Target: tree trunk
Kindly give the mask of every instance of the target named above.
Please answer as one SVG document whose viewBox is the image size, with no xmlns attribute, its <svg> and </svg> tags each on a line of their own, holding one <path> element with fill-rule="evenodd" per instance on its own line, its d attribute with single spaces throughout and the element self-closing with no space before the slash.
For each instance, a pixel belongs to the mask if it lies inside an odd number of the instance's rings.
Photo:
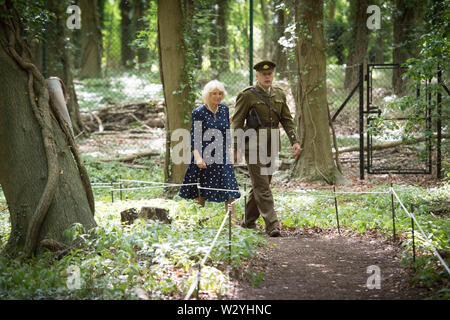
<svg viewBox="0 0 450 320">
<path fill-rule="evenodd" d="M 362 63 L 367 63 L 368 59 L 367 54 L 369 39 L 369 30 L 366 25 L 367 17 L 367 7 L 371 4 L 369 0 L 350 0 L 350 17 L 349 19 L 352 26 L 352 34 L 349 51 L 346 64 L 347 65 L 345 77 L 344 86 L 347 89 L 353 89 L 358 80 L 358 65 Z"/>
<path fill-rule="evenodd" d="M 421 25 L 423 21 L 423 1 L 413 0 L 395 0 L 396 7 L 394 16 L 393 49 L 393 63 L 403 64 L 417 53 L 418 38 L 417 30 Z M 392 82 L 395 94 L 402 95 L 406 92 L 406 82 L 401 78 L 406 69 L 403 68 L 397 68 L 393 70 Z"/>
<path fill-rule="evenodd" d="M 219 0 L 218 3 L 219 6 L 218 11 L 217 23 L 218 25 L 218 34 L 217 32 L 219 50 L 218 54 L 219 60 L 218 66 L 219 72 L 225 72 L 229 70 L 229 59 L 228 40 L 227 23 L 228 19 L 229 5 L 229 0 Z"/>
<path fill-rule="evenodd" d="M 273 52 L 273 45 L 272 40 L 273 36 L 270 33 L 270 28 L 271 24 L 270 17 L 270 12 L 266 2 L 266 0 L 260 0 L 261 15 L 264 21 L 264 23 L 262 27 L 262 36 L 263 40 L 262 55 L 263 59 L 265 59 L 271 57 Z"/>
<path fill-rule="evenodd" d="M 101 65 L 102 53 L 102 36 L 100 22 L 100 17 L 98 13 L 98 5 L 97 0 L 80 0 L 80 6 L 82 18 L 81 38 L 82 44 L 82 52 L 81 65 L 80 78 L 100 78 L 102 75 Z"/>
<path fill-rule="evenodd" d="M 322 22 L 323 20 L 323 1 L 313 0 L 296 1 L 295 10 L 297 29 L 296 55 L 298 63 L 298 77 L 300 85 L 300 110 L 296 111 L 301 121 L 299 127 L 302 150 L 301 154 L 296 160 L 293 172 L 293 176 L 310 180 L 322 180 L 331 184 L 336 182 L 338 172 L 334 163 L 332 151 L 328 121 L 326 78 L 326 67 L 325 44 Z"/>
<path fill-rule="evenodd" d="M 288 63 L 287 54 L 285 48 L 278 42 L 280 38 L 285 35 L 285 31 L 287 20 L 287 15 L 285 9 L 279 9 L 277 10 L 274 8 L 276 19 L 276 23 L 274 24 L 273 41 L 272 41 L 275 47 L 273 56 L 273 60 L 277 65 L 276 69 L 281 78 L 285 78 L 288 77 L 287 71 L 288 67 L 287 68 Z M 280 1 L 276 1 L 273 6 L 275 7 L 280 4 Z"/>
<path fill-rule="evenodd" d="M 146 27 L 146 22 L 142 19 L 146 17 L 148 5 L 148 1 L 144 0 L 135 0 L 134 6 L 135 6 L 135 15 L 136 34 L 142 31 L 145 31 Z M 137 51 L 138 63 L 140 67 L 143 64 L 148 62 L 149 54 L 148 41 L 145 36 L 147 47 L 139 47 Z"/>
<path fill-rule="evenodd" d="M 190 123 L 184 120 L 189 117 L 193 106 L 188 105 L 189 94 L 191 89 L 187 86 L 182 87 L 186 81 L 186 77 L 184 69 L 186 57 L 186 51 L 183 39 L 183 29 L 184 19 L 181 0 L 160 0 L 158 3 L 158 37 L 160 69 L 161 80 L 163 85 L 166 109 L 166 147 L 165 170 L 165 181 L 173 183 L 181 183 L 183 179 L 187 165 L 183 163 L 181 164 L 175 164 L 172 159 L 173 146 L 179 142 L 172 143 L 171 138 L 171 134 L 177 129 L 183 128 L 189 131 L 190 127 Z M 184 143 L 189 143 L 189 141 L 184 141 Z"/>
<path fill-rule="evenodd" d="M 336 0 L 330 0 L 329 3 L 329 16 L 328 14 L 329 20 L 334 20 L 336 8 Z"/>
<path fill-rule="evenodd" d="M 63 231 L 78 222 L 87 229 L 95 227 L 93 197 L 86 171 L 79 157 L 77 149 L 65 123 L 57 120 L 61 117 L 50 108 L 49 94 L 43 77 L 26 53 L 26 45 L 21 37 L 20 19 L 17 12 L 13 9 L 12 1 L 6 1 L 0 8 L 0 73 L 1 86 L 0 115 L 0 182 L 9 207 L 11 224 L 11 234 L 3 252 L 13 257 L 18 256 L 21 252 L 28 256 L 35 253 L 41 240 L 47 237 L 63 243 Z M 5 18 L 7 12 L 11 18 Z"/>
<path fill-rule="evenodd" d="M 131 43 L 134 39 L 133 35 L 132 20 L 132 8 L 130 0 L 120 0 L 121 20 L 121 62 L 123 67 L 127 69 L 131 68 L 134 64 L 134 60 L 135 54 L 131 46 Z"/>
<path fill-rule="evenodd" d="M 383 42 L 383 38 L 381 30 L 377 30 L 376 42 L 375 53 L 375 59 L 374 63 L 381 64 L 385 63 L 384 62 L 384 57 Z"/>
<path fill-rule="evenodd" d="M 77 97 L 74 86 L 72 70 L 73 64 L 73 60 L 69 52 L 67 40 L 69 36 L 66 25 L 66 11 L 67 7 L 65 1 L 55 0 L 47 0 L 46 3 L 47 9 L 51 12 L 55 14 L 56 19 L 48 24 L 46 35 L 46 62 L 47 70 L 46 75 L 47 77 L 56 76 L 62 80 L 66 88 L 69 99 L 67 105 L 70 117 L 72 122 L 74 133 L 78 134 L 86 129 L 81 119 Z"/>
<path fill-rule="evenodd" d="M 210 39 L 209 38 L 210 45 L 209 52 L 210 64 L 210 68 L 214 71 L 218 70 L 219 62 L 218 50 L 219 42 L 218 35 L 219 31 L 218 22 L 218 10 L 216 6 L 212 6 L 211 9 L 210 24 L 211 28 Z M 213 1 L 218 5 L 218 0 Z"/>
</svg>

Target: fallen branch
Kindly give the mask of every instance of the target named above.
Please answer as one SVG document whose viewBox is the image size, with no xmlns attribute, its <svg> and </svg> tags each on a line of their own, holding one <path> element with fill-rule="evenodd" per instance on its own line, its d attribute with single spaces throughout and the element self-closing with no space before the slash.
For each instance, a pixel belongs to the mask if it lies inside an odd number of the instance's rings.
<svg viewBox="0 0 450 320">
<path fill-rule="evenodd" d="M 130 113 L 127 113 L 133 118 L 140 124 L 146 128 L 150 130 L 152 130 L 152 128 L 147 125 L 142 121 L 137 118 L 134 114 Z"/>
<path fill-rule="evenodd" d="M 101 133 L 104 131 L 104 128 L 101 120 L 95 113 L 91 112 L 91 114 L 96 121 L 97 121 L 99 128 L 98 127 L 98 132 Z"/>
<path fill-rule="evenodd" d="M 372 145 L 372 150 L 381 150 L 396 147 L 402 145 L 410 145 L 425 141 L 428 138 L 424 137 L 417 137 L 419 138 L 412 139 L 405 142 L 401 140 L 383 143 L 377 144 Z M 338 153 L 343 153 L 350 152 L 359 151 L 360 147 L 358 146 L 351 146 L 349 147 L 340 148 Z M 449 139 L 450 135 L 443 134 L 441 138 Z M 364 146 L 364 151 L 367 151 L 367 145 Z M 434 134 L 432 138 L 436 138 L 436 134 L 435 136 Z"/>
<path fill-rule="evenodd" d="M 161 154 L 158 152 L 153 151 L 149 151 L 147 152 L 138 153 L 122 157 L 109 159 L 100 159 L 100 161 L 105 162 L 110 162 L 114 161 L 121 162 L 129 162 L 139 158 L 146 157 L 157 156 Z"/>
</svg>

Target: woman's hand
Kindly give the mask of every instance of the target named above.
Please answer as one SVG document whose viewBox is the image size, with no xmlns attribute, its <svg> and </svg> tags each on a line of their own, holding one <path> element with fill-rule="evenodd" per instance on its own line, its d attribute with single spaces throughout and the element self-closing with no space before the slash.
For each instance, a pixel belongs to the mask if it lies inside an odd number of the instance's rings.
<svg viewBox="0 0 450 320">
<path fill-rule="evenodd" d="M 196 158 L 195 161 L 196 165 L 201 169 L 203 169 L 207 167 L 205 162 L 203 158 L 199 157 L 200 158 Z"/>
<path fill-rule="evenodd" d="M 204 160 L 201 156 L 198 150 L 193 150 L 194 161 L 197 166 L 202 169 L 206 168 L 206 164 Z"/>
</svg>

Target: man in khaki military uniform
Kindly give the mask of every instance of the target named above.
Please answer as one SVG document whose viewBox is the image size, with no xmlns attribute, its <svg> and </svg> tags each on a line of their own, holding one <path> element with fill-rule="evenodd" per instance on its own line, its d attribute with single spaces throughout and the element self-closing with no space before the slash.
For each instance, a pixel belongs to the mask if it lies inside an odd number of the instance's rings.
<svg viewBox="0 0 450 320">
<path fill-rule="evenodd" d="M 261 130 L 266 130 L 267 134 L 267 149 L 268 156 L 271 156 L 271 129 L 276 129 L 277 134 L 280 122 L 289 137 L 292 147 L 293 157 L 297 157 L 301 151 L 296 131 L 294 122 L 286 102 L 286 96 L 280 87 L 272 85 L 275 65 L 272 61 L 261 61 L 253 66 L 256 71 L 257 83 L 253 86 L 246 88 L 238 94 L 236 102 L 235 111 L 232 120 L 231 127 L 233 130 L 242 129 L 245 131 L 249 129 L 247 119 L 249 115 L 249 111 L 254 107 L 259 117 L 261 126 L 257 129 L 258 137 L 256 146 L 259 150 L 264 142 L 259 139 Z M 281 236 L 279 222 L 274 207 L 274 202 L 270 186 L 272 174 L 264 174 L 262 169 L 269 165 L 261 163 L 259 156 L 259 152 L 250 146 L 246 139 L 245 148 L 245 156 L 251 180 L 252 186 L 246 205 L 246 218 L 242 226 L 249 228 L 255 228 L 257 218 L 261 215 L 265 222 L 267 234 L 272 237 L 276 237 Z M 248 162 L 254 152 L 258 155 L 258 159 L 256 163 Z M 234 144 L 234 160 L 236 163 L 239 156 L 236 144 Z M 254 93 L 252 90 L 256 90 L 259 95 Z"/>
</svg>

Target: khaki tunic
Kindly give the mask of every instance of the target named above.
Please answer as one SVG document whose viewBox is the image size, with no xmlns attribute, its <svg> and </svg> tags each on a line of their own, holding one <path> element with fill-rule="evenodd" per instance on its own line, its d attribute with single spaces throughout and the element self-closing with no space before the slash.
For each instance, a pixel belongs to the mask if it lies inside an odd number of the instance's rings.
<svg viewBox="0 0 450 320">
<path fill-rule="evenodd" d="M 280 122 L 286 132 L 292 145 L 299 141 L 292 116 L 286 102 L 286 96 L 280 87 L 273 85 L 269 94 L 258 84 L 253 86 L 258 92 L 269 100 L 280 116 L 280 120 L 273 110 L 266 105 L 261 99 L 251 92 L 249 87 L 240 92 L 237 97 L 234 115 L 233 114 L 231 126 L 233 130 L 240 129 L 247 130 L 246 120 L 249 110 L 254 106 L 263 125 L 262 129 L 268 129 L 267 140 L 267 147 L 268 155 L 270 156 L 271 137 L 270 132 L 270 128 L 278 128 Z M 258 152 L 249 148 L 248 139 L 245 146 L 245 154 L 248 168 L 252 184 L 252 188 L 246 203 L 246 218 L 244 224 L 247 227 L 254 227 L 257 218 L 261 215 L 265 221 L 266 227 L 266 232 L 271 232 L 274 228 L 279 228 L 279 224 L 276 213 L 274 210 L 274 203 L 270 185 L 272 175 L 265 174 L 261 174 L 261 168 L 269 166 L 259 162 L 259 156 L 256 164 L 249 164 L 249 151 Z M 258 142 L 257 147 L 261 146 L 258 133 Z M 234 142 L 234 149 L 238 145 Z"/>
</svg>

